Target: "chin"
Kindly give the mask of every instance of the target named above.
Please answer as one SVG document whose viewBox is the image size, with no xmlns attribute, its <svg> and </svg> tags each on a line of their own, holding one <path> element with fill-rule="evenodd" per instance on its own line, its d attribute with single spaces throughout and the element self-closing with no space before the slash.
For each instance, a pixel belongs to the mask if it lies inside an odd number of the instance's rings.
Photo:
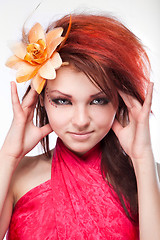
<svg viewBox="0 0 160 240">
<path fill-rule="evenodd" d="M 86 153 L 96 145 L 97 143 L 90 145 L 92 144 L 88 144 L 88 146 L 86 142 L 83 143 L 74 143 L 73 145 L 69 145 L 64 143 L 67 147 L 69 149 L 73 152 L 78 155 L 82 155 Z"/>
</svg>

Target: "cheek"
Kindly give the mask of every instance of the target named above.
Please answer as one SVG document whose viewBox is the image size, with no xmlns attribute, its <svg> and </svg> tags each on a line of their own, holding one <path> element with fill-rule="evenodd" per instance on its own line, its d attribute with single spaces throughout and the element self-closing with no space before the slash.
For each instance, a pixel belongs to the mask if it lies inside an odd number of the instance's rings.
<svg viewBox="0 0 160 240">
<path fill-rule="evenodd" d="M 114 108 L 109 108 L 107 109 L 103 110 L 105 109 L 100 110 L 94 115 L 95 123 L 97 126 L 99 128 L 103 130 L 109 130 L 111 127 L 113 123 L 115 117 L 116 111 Z"/>
<path fill-rule="evenodd" d="M 60 107 L 51 106 L 51 108 L 49 105 L 49 108 L 46 108 L 48 119 L 51 126 L 53 130 L 59 129 L 59 131 L 62 127 L 67 126 L 67 123 L 70 122 L 69 112 L 67 110 L 63 110 L 63 112 Z"/>
</svg>

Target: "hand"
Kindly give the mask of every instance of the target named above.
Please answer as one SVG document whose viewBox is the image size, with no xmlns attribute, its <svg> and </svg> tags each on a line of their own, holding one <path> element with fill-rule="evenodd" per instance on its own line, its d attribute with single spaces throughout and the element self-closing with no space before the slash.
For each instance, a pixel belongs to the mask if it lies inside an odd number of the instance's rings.
<svg viewBox="0 0 160 240">
<path fill-rule="evenodd" d="M 129 115 L 129 123 L 126 127 L 122 127 L 122 126 L 115 118 L 112 128 L 119 140 L 121 145 L 126 153 L 129 155 L 133 162 L 137 160 L 138 159 L 145 159 L 147 155 L 151 153 L 152 152 L 151 147 L 151 143 L 149 125 L 149 115 L 151 111 L 152 96 L 153 90 L 153 83 L 149 83 L 148 89 L 145 100 L 143 104 L 143 106 L 134 98 L 129 95 L 125 94 L 121 92 L 119 93 L 123 99 L 128 109 Z"/>
<path fill-rule="evenodd" d="M 40 140 L 51 132 L 52 132 L 52 130 L 49 124 L 46 125 L 40 128 L 36 127 L 33 123 L 34 110 L 37 102 L 38 96 L 38 95 L 35 90 L 31 89 L 27 95 L 25 97 L 21 105 L 18 97 L 16 83 L 12 82 L 11 83 L 11 96 L 12 100 L 13 116 L 13 120 L 11 126 L 4 143 L 2 147 L 3 154 L 5 151 L 5 154 L 18 162 L 21 159 L 31 150 L 35 147 Z"/>
</svg>

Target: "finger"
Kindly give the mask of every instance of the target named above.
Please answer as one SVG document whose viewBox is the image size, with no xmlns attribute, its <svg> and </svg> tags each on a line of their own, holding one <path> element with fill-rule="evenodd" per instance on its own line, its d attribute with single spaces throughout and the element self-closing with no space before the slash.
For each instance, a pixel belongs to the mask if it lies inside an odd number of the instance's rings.
<svg viewBox="0 0 160 240">
<path fill-rule="evenodd" d="M 125 92 L 119 91 L 118 91 L 124 102 L 129 110 L 130 110 L 135 107 L 138 109 L 141 109 L 142 107 L 142 106 L 139 101 L 130 95 L 128 94 L 123 93 Z"/>
<path fill-rule="evenodd" d="M 29 107 L 27 108 L 35 106 L 38 98 L 38 95 L 36 91 L 32 88 L 31 88 L 28 93 L 25 97 L 22 102 L 22 107 L 24 108 Z"/>
<path fill-rule="evenodd" d="M 15 115 L 20 112 L 22 112 L 22 110 L 18 95 L 17 91 L 17 87 L 15 82 L 12 81 L 11 84 L 11 94 L 12 106 L 14 115 Z"/>
<path fill-rule="evenodd" d="M 41 127 L 41 132 L 42 136 L 41 137 L 43 138 L 49 134 L 49 133 L 53 132 L 53 130 L 50 125 L 51 124 L 46 124 L 45 126 Z"/>
<path fill-rule="evenodd" d="M 151 111 L 152 100 L 153 92 L 154 83 L 152 82 L 151 81 L 148 87 L 146 96 L 145 101 L 144 101 L 142 110 L 145 114 L 149 115 Z"/>
<path fill-rule="evenodd" d="M 123 128 L 123 126 L 119 123 L 117 119 L 115 119 L 112 126 L 112 129 L 118 138 L 119 133 Z"/>
</svg>

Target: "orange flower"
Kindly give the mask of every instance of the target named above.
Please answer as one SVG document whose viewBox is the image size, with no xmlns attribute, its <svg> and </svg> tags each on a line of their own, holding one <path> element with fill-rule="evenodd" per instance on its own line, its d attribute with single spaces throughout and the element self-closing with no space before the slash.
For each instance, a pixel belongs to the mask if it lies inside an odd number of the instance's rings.
<svg viewBox="0 0 160 240">
<path fill-rule="evenodd" d="M 58 46 L 59 46 L 58 50 L 61 48 L 68 36 L 71 26 L 71 16 L 70 21 L 68 29 L 65 38 L 61 36 L 63 32 L 63 28 L 59 27 L 52 30 L 46 34 L 45 33 L 41 25 L 37 23 L 33 26 L 29 32 L 28 39 L 29 44 L 27 45 L 22 42 L 17 43 L 12 49 L 14 55 L 10 57 L 6 63 L 6 66 L 13 68 L 17 70 L 16 80 L 20 83 L 32 79 L 32 85 L 36 91 L 40 94 L 45 84 L 46 80 L 51 80 L 55 79 L 56 75 L 56 69 L 60 68 L 62 64 L 62 60 L 58 52 L 56 51 Z"/>
</svg>

